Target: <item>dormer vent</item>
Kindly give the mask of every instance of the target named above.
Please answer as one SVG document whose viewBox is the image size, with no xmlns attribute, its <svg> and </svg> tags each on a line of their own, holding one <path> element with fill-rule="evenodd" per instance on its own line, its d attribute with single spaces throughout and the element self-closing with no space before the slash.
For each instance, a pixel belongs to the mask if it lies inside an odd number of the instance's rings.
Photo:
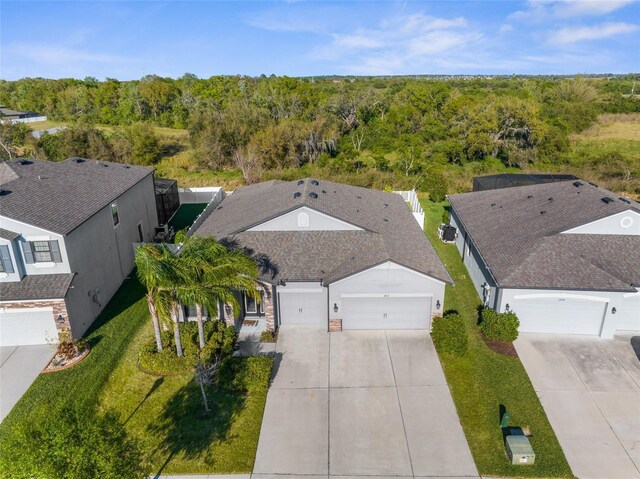
<svg viewBox="0 0 640 479">
<path fill-rule="evenodd" d="M 602 200 L 601 201 L 605 203 L 605 204 L 609 204 L 614 202 L 614 199 L 609 197 L 604 197 L 600 199 Z"/>
<path fill-rule="evenodd" d="M 309 193 L 309 196 L 313 199 L 317 199 L 318 197 L 317 193 L 313 192 Z"/>
<path fill-rule="evenodd" d="M 318 186 L 319 184 L 320 183 L 316 180 L 311 180 L 311 184 L 315 186 Z"/>
<path fill-rule="evenodd" d="M 298 198 L 301 197 L 302 193 L 298 192 L 295 192 L 293 196 L 294 198 Z"/>
<path fill-rule="evenodd" d="M 299 185 L 303 185 L 304 184 L 304 180 L 299 180 L 297 184 Z"/>
<path fill-rule="evenodd" d="M 576 181 L 572 183 L 574 187 L 579 187 L 583 186 L 583 183 L 579 181 Z"/>
</svg>

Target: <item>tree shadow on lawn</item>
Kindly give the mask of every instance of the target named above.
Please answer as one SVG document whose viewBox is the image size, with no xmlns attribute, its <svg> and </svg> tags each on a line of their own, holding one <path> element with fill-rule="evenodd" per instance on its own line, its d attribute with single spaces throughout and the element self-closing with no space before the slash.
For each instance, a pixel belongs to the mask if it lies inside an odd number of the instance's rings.
<svg viewBox="0 0 640 479">
<path fill-rule="evenodd" d="M 217 387 L 207 387 L 208 401 L 212 411 L 209 415 L 205 414 L 202 396 L 198 384 L 193 379 L 177 392 L 169 401 L 157 421 L 148 428 L 148 433 L 164 438 L 159 452 L 168 456 L 157 472 L 155 478 L 159 477 L 167 466 L 176 455 L 181 454 L 187 459 L 192 459 L 204 456 L 204 462 L 210 462 L 214 459 L 210 450 L 213 443 L 227 441 L 233 439 L 230 434 L 233 418 L 243 409 L 246 399 L 246 393 L 228 391 Z"/>
</svg>

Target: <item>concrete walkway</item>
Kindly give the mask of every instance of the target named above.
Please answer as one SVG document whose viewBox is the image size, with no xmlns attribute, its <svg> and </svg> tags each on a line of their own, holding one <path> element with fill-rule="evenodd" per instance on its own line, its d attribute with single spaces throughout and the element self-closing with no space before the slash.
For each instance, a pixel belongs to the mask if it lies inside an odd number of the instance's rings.
<svg viewBox="0 0 640 479">
<path fill-rule="evenodd" d="M 6 346 L 0 347 L 0 422 L 4 419 L 51 359 L 55 351 L 55 346 L 47 345 L 33 345 L 31 346 Z"/>
<path fill-rule="evenodd" d="M 581 479 L 640 479 L 640 335 L 624 334 L 610 340 L 587 336 L 563 336 L 535 334 L 521 334 L 515 345 L 519 355 L 535 388 L 574 474 Z"/>
<path fill-rule="evenodd" d="M 252 479 L 269 479 L 277 475 L 304 476 L 308 478 L 349 477 L 353 479 L 360 477 L 478 477 L 477 473 L 439 362 L 428 333 L 419 331 L 367 331 L 332 333 L 317 330 L 281 328 L 277 345 L 278 359 L 267 400 Z"/>
</svg>

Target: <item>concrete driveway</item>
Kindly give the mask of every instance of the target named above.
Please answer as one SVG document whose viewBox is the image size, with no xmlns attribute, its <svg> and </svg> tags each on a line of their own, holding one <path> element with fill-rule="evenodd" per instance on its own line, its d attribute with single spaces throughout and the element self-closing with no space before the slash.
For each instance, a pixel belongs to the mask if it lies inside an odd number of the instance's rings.
<svg viewBox="0 0 640 479">
<path fill-rule="evenodd" d="M 530 377 L 573 471 L 579 478 L 640 479 L 640 335 L 624 334 L 609 340 L 585 336 L 566 336 L 522 334 L 515 344 L 519 355 Z"/>
<path fill-rule="evenodd" d="M 33 346 L 6 346 L 0 347 L 0 422 L 4 419 L 43 369 L 48 363 L 55 351 L 55 346 L 47 345 L 37 345 Z"/>
<path fill-rule="evenodd" d="M 439 362 L 428 333 L 417 331 L 367 331 L 332 333 L 317 330 L 284 328 L 280 330 L 277 349 L 280 359 L 268 394 L 253 476 L 265 478 L 275 474 L 304 475 L 308 477 L 410 477 L 478 477 L 477 473 Z"/>
</svg>

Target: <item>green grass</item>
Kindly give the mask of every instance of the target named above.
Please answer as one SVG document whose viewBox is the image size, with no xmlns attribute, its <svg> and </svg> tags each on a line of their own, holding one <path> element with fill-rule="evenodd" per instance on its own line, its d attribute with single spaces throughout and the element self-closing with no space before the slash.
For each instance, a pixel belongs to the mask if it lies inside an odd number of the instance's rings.
<svg viewBox="0 0 640 479">
<path fill-rule="evenodd" d="M 11 434 L 11 425 L 19 421 L 30 421 L 30 410 L 39 405 L 74 403 L 83 403 L 96 408 L 112 408 L 120 414 L 128 432 L 140 440 L 154 472 L 177 473 L 251 472 L 253 465 L 266 397 L 266 390 L 251 391 L 245 394 L 233 393 L 215 388 L 209 388 L 209 402 L 214 408 L 214 414 L 204 417 L 201 393 L 189 375 L 160 378 L 143 373 L 136 367 L 139 348 L 152 337 L 152 328 L 142 287 L 136 279 L 126 280 L 86 336 L 93 349 L 86 359 L 72 368 L 55 373 L 40 375 L 0 426 L 0 442 L 5 434 Z"/>
<path fill-rule="evenodd" d="M 173 227 L 176 232 L 191 226 L 197 217 L 205 208 L 208 204 L 182 204 L 169 222 L 169 225 Z"/>
<path fill-rule="evenodd" d="M 441 221 L 445 203 L 436 204 L 425 199 L 420 202 L 425 210 L 427 235 L 455 282 L 455 286 L 446 286 L 445 309 L 457 310 L 466 319 L 469 332 L 469 350 L 465 357 L 440 356 L 440 360 L 476 465 L 481 475 L 504 477 L 573 477 L 570 468 L 525 370 L 519 359 L 501 355 L 490 350 L 483 341 L 477 325 L 477 307 L 480 301 L 454 244 L 443 244 L 436 235 L 437 226 Z M 511 416 L 511 426 L 528 426 L 532 434 L 530 439 L 536 454 L 535 466 L 511 466 L 508 461 L 499 424 L 501 406 L 505 406 Z"/>
</svg>

